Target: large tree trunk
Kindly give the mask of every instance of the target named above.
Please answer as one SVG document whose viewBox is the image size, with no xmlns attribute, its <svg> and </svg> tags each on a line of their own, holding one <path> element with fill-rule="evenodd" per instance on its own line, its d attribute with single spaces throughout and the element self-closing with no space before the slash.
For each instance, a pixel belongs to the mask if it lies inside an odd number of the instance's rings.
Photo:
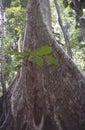
<svg viewBox="0 0 85 130">
<path fill-rule="evenodd" d="M 24 47 L 27 48 L 35 49 L 38 47 L 45 45 L 49 45 L 53 47 L 53 55 L 57 58 L 59 62 L 57 66 L 47 64 L 46 63 L 44 67 L 40 68 L 34 63 L 30 63 L 26 60 L 26 67 L 21 68 L 12 84 L 10 86 L 7 93 L 8 113 L 6 118 L 4 122 L 2 119 L 0 130 L 54 130 L 84 130 L 85 128 L 85 123 L 84 125 L 85 119 L 85 79 L 84 77 L 78 69 L 71 59 L 62 49 L 56 42 L 51 32 L 51 20 L 50 11 L 49 0 L 42 0 L 44 1 L 36 0 L 29 0 L 27 14 L 27 20 L 25 36 Z M 30 70 L 26 70 L 27 66 L 31 69 Z M 2 102 L 1 105 L 2 107 Z"/>
</svg>

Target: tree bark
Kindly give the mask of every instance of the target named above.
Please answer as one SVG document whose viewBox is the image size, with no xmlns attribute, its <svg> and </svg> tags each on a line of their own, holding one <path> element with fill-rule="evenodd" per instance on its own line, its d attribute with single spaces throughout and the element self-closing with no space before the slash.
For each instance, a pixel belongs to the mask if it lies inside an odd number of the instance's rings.
<svg viewBox="0 0 85 130">
<path fill-rule="evenodd" d="M 85 17 L 82 15 L 84 15 L 83 12 L 83 7 L 82 9 L 80 1 L 76 0 L 72 0 L 73 2 L 74 8 L 76 15 L 76 17 L 79 23 L 80 23 L 81 31 L 83 37 L 84 43 L 85 41 Z"/>
<path fill-rule="evenodd" d="M 2 2 L 2 0 L 0 2 L 0 11 L 1 21 L 0 25 L 1 23 L 0 27 L 1 25 L 1 36 L 0 40 L 1 50 L 1 84 L 3 96 L 3 116 L 5 120 L 6 116 L 6 86 L 5 73 L 5 53 L 4 40 L 4 8 Z"/>
<path fill-rule="evenodd" d="M 27 11 L 26 23 L 26 27 L 24 44 L 24 48 L 30 48 L 34 50 L 38 47 L 45 45 L 49 45 L 53 47 L 53 54 L 58 60 L 58 65 L 56 66 L 50 65 L 46 63 L 45 63 L 44 67 L 41 68 L 36 65 L 36 63 L 31 63 L 27 61 L 25 63 L 25 67 L 21 68 L 12 84 L 10 86 L 7 93 L 8 108 L 8 112 L 7 117 L 5 121 L 1 120 L 2 121 L 1 125 L 0 130 L 84 130 L 85 128 L 85 78 L 81 73 L 74 63 L 71 59 L 58 44 L 55 39 L 51 31 L 51 20 L 50 9 L 49 0 L 42 0 L 44 1 L 36 0 L 29 0 Z M 29 67 L 30 69 L 29 71 L 25 68 Z"/>
<path fill-rule="evenodd" d="M 58 21 L 60 25 L 61 29 L 63 33 L 66 46 L 67 50 L 67 54 L 72 58 L 72 54 L 71 45 L 66 32 L 64 29 L 61 17 L 58 3 L 57 4 L 57 0 L 54 0 L 55 6 L 58 16 Z"/>
</svg>

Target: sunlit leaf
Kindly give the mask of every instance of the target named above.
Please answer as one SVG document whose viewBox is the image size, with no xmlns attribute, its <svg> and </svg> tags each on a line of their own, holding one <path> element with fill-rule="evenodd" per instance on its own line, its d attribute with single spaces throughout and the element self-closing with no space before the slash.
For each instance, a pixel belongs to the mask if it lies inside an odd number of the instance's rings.
<svg viewBox="0 0 85 130">
<path fill-rule="evenodd" d="M 29 60 L 33 62 L 34 62 L 41 67 L 45 64 L 44 63 L 43 58 L 39 57 L 30 57 Z"/>
<path fill-rule="evenodd" d="M 52 52 L 52 47 L 48 46 L 43 46 L 43 47 L 36 49 L 33 53 L 34 56 L 41 56 L 49 54 Z"/>
<path fill-rule="evenodd" d="M 49 56 L 47 55 L 43 57 L 45 58 L 44 59 L 50 63 L 55 65 L 59 64 L 58 63 L 57 59 L 50 55 Z"/>
<path fill-rule="evenodd" d="M 33 60 L 35 60 L 36 64 L 40 66 L 41 68 L 44 64 L 44 62 L 42 58 L 38 57 L 37 57 Z"/>
</svg>

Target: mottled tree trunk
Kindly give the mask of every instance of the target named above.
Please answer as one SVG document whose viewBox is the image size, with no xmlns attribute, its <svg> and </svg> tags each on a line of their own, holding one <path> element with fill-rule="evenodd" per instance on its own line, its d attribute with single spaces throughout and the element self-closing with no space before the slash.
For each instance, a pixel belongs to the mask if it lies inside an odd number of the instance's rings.
<svg viewBox="0 0 85 130">
<path fill-rule="evenodd" d="M 49 0 L 29 0 L 27 14 L 27 20 L 24 44 L 24 48 L 30 48 L 34 50 L 36 48 L 45 45 L 49 45 L 53 47 L 53 55 L 57 58 L 59 62 L 57 66 L 46 64 L 42 68 L 38 67 L 35 63 L 30 63 L 26 60 L 26 67 L 21 68 L 17 75 L 15 79 L 9 88 L 8 93 L 7 91 L 8 111 L 7 118 L 2 123 L 2 127 L 1 125 L 0 130 L 84 130 L 85 128 L 85 123 L 84 125 L 85 119 L 85 79 L 84 77 L 78 69 L 71 59 L 56 42 L 53 35 L 52 36 L 51 27 L 51 20 L 50 11 Z M 29 71 L 25 68 L 29 67 L 30 69 Z"/>
</svg>

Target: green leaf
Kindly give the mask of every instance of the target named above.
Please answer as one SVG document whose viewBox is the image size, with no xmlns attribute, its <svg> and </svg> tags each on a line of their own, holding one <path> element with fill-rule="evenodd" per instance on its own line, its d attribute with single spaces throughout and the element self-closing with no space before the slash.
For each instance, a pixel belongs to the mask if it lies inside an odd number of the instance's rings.
<svg viewBox="0 0 85 130">
<path fill-rule="evenodd" d="M 8 51 L 8 54 L 13 55 L 19 56 L 17 55 L 24 56 L 25 55 L 24 52 L 19 52 L 14 50 L 12 51 Z"/>
<path fill-rule="evenodd" d="M 23 60 L 25 58 L 22 56 L 18 56 L 14 59 L 17 61 Z"/>
<path fill-rule="evenodd" d="M 85 44 L 81 44 L 80 46 L 79 44 L 79 49 L 85 48 Z"/>
<path fill-rule="evenodd" d="M 29 57 L 29 60 L 33 62 L 35 61 L 35 63 L 41 67 L 44 65 L 44 62 L 42 58 L 40 57 Z"/>
<path fill-rule="evenodd" d="M 44 64 L 44 62 L 42 58 L 40 57 L 35 57 L 34 59 L 37 65 L 39 65 L 41 68 Z"/>
<path fill-rule="evenodd" d="M 8 54 L 13 55 L 15 55 L 15 51 L 8 51 Z"/>
<path fill-rule="evenodd" d="M 47 46 L 43 46 L 43 47 L 36 49 L 33 53 L 34 56 L 41 56 L 49 54 L 52 52 L 52 47 Z"/>
<path fill-rule="evenodd" d="M 57 59 L 51 56 L 52 55 L 47 56 L 49 55 L 45 56 L 44 55 L 44 59 L 50 63 L 55 65 L 59 64 L 58 63 Z"/>
</svg>

